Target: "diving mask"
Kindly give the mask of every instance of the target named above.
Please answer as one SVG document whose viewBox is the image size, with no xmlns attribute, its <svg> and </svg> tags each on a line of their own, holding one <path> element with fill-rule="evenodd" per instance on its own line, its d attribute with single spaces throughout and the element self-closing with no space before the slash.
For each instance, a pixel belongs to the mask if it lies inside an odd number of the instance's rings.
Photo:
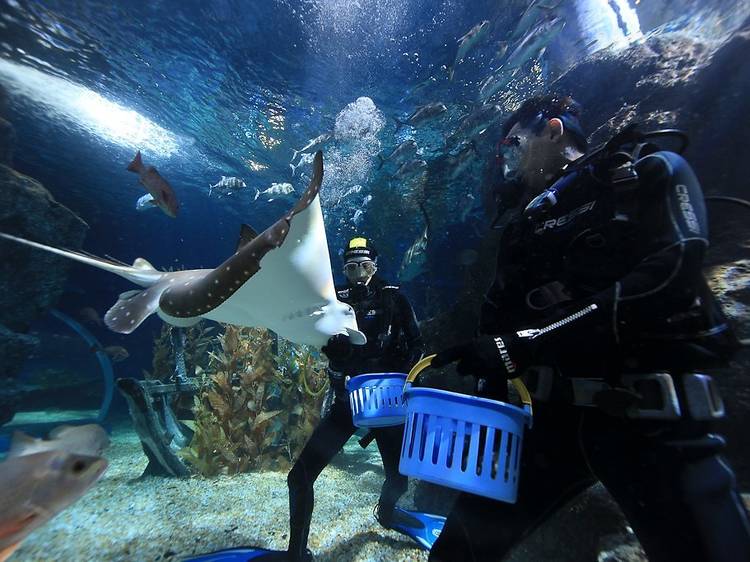
<svg viewBox="0 0 750 562">
<path fill-rule="evenodd" d="M 523 153 L 523 149 L 521 137 L 515 136 L 511 136 L 502 139 L 498 144 L 497 158 L 501 160 L 502 173 L 505 180 L 510 181 L 518 180 L 520 176 L 519 170 Z"/>
<path fill-rule="evenodd" d="M 377 268 L 376 263 L 370 260 L 358 262 L 353 261 L 347 262 L 344 266 L 344 273 L 348 275 L 355 275 L 358 273 L 362 273 L 368 276 L 372 275 L 376 272 Z"/>
</svg>

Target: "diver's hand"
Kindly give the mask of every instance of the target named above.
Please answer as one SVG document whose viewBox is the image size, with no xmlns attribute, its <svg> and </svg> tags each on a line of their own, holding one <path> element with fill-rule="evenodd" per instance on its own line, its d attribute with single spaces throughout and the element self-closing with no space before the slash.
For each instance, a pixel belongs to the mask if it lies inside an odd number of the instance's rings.
<svg viewBox="0 0 750 562">
<path fill-rule="evenodd" d="M 329 339 L 326 345 L 321 348 L 321 350 L 329 359 L 334 361 L 346 359 L 350 357 L 353 351 L 349 336 L 344 334 L 336 334 Z"/>
<path fill-rule="evenodd" d="M 441 367 L 457 360 L 457 372 L 462 375 L 473 375 L 480 378 L 500 378 L 511 379 L 520 376 L 523 370 L 528 364 L 528 351 L 526 343 L 515 334 L 505 334 L 498 336 L 483 335 L 463 344 L 450 348 L 439 353 L 434 357 L 431 363 L 432 367 Z"/>
</svg>

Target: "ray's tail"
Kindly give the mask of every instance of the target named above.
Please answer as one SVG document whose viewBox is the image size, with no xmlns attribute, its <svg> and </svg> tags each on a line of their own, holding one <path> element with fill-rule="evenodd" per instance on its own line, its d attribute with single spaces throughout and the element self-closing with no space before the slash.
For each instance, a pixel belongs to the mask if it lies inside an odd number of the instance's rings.
<svg viewBox="0 0 750 562">
<path fill-rule="evenodd" d="M 143 287 L 148 287 L 158 282 L 163 277 L 163 272 L 159 272 L 146 260 L 142 258 L 137 258 L 131 267 L 122 263 L 82 252 L 47 245 L 0 232 L 0 238 L 41 250 L 79 262 L 115 274 Z"/>
</svg>

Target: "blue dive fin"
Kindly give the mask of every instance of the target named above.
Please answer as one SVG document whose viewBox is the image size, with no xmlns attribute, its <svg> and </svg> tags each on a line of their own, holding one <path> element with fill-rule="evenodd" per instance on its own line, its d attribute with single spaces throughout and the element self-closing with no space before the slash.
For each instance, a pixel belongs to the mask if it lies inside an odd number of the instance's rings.
<svg viewBox="0 0 750 562">
<path fill-rule="evenodd" d="M 250 561 L 261 562 L 285 562 L 287 559 L 287 551 L 275 551 L 261 548 L 247 547 L 236 548 L 223 550 L 208 554 L 200 555 L 196 557 L 183 560 L 183 562 L 246 562 Z"/>
<path fill-rule="evenodd" d="M 430 550 L 437 539 L 444 526 L 446 518 L 441 516 L 407 510 L 399 507 L 395 507 L 391 528 L 410 537 L 420 545 L 424 550 Z"/>
</svg>

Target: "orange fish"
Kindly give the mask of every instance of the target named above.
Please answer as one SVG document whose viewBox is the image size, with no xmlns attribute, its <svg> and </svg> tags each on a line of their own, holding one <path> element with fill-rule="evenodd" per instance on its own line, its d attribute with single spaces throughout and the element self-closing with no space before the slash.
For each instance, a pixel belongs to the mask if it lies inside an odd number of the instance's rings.
<svg viewBox="0 0 750 562">
<path fill-rule="evenodd" d="M 179 203 L 172 187 L 158 172 L 156 168 L 152 166 L 147 166 L 143 163 L 140 151 L 138 151 L 135 156 L 132 162 L 127 166 L 127 170 L 138 174 L 140 182 L 152 196 L 154 204 L 158 206 L 164 213 L 173 218 L 176 218 L 179 208 Z"/>
</svg>

